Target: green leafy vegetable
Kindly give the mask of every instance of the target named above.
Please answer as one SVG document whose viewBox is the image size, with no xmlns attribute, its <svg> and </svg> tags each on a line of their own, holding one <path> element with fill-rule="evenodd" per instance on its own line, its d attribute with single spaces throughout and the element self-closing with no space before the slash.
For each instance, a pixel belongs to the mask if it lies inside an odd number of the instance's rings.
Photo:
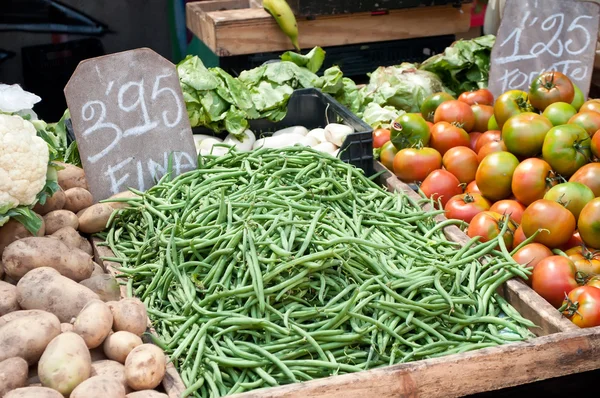
<svg viewBox="0 0 600 398">
<path fill-rule="evenodd" d="M 374 103 L 369 103 L 365 109 L 362 117 L 365 122 L 375 129 L 380 128 L 389 128 L 392 122 L 400 116 L 406 112 L 398 110 L 391 106 L 385 106 L 383 107 L 378 104 Z"/>
</svg>

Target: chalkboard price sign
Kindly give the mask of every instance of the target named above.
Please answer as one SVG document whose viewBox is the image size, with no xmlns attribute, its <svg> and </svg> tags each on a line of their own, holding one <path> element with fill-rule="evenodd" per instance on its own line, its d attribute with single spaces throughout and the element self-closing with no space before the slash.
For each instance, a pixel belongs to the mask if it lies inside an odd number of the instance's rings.
<svg viewBox="0 0 600 398">
<path fill-rule="evenodd" d="M 86 60 L 81 62 L 65 88 L 65 93 L 82 162 L 90 190 L 96 202 L 131 187 L 144 191 L 149 188 L 166 173 L 170 157 L 173 162 L 173 172 L 177 174 L 196 168 L 197 158 L 191 129 L 177 75 L 174 65 L 150 49 L 143 48 Z"/>
<path fill-rule="evenodd" d="M 492 52 L 491 68 L 489 78 L 489 88 L 496 97 L 508 90 L 528 90 L 531 83 L 543 71 L 555 71 L 565 73 L 586 94 L 589 90 L 594 60 L 598 29 L 598 6 L 592 3 L 573 0 L 507 0 L 496 42 Z"/>
</svg>

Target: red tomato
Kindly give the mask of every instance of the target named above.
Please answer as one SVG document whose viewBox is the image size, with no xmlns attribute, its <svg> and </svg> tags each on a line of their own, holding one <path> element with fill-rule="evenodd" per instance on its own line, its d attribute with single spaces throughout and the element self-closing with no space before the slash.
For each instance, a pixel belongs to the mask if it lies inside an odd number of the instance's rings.
<svg viewBox="0 0 600 398">
<path fill-rule="evenodd" d="M 539 243 L 530 243 L 521 248 L 511 256 L 518 264 L 533 268 L 542 260 L 553 255 L 552 251 L 545 246 Z M 531 285 L 531 278 L 525 281 L 529 285 Z"/>
<path fill-rule="evenodd" d="M 474 193 L 481 194 L 481 193 L 476 183 L 476 181 L 472 181 L 467 185 L 465 189 L 465 193 Z"/>
<path fill-rule="evenodd" d="M 467 132 L 472 131 L 475 123 L 475 119 L 472 108 L 465 103 L 457 100 L 453 100 L 449 101 L 446 101 L 440 104 L 436 110 L 434 116 L 434 123 L 445 122 L 451 123 L 463 129 Z"/>
<path fill-rule="evenodd" d="M 571 182 L 580 182 L 589 187 L 592 191 L 596 197 L 600 197 L 600 163 L 590 163 L 582 167 L 573 174 L 569 180 Z"/>
<path fill-rule="evenodd" d="M 489 201 L 479 194 L 463 193 L 465 194 L 460 194 L 453 197 L 447 202 L 444 208 L 446 213 L 446 217 L 450 219 L 458 219 L 470 223 L 474 216 L 482 212 L 490 209 L 490 205 Z"/>
<path fill-rule="evenodd" d="M 483 195 L 490 200 L 495 201 L 507 198 L 511 195 L 511 184 L 514 171 L 519 164 L 518 159 L 512 154 L 508 152 L 495 152 L 486 156 L 479 165 L 476 175 L 476 182 Z"/>
<path fill-rule="evenodd" d="M 578 230 L 583 241 L 589 247 L 600 248 L 600 198 L 596 198 L 587 204 L 586 204 L 580 214 L 578 221 Z"/>
<path fill-rule="evenodd" d="M 458 98 L 458 100 L 466 103 L 469 105 L 493 105 L 494 101 L 493 94 L 487 89 L 480 89 L 476 90 L 462 93 Z"/>
<path fill-rule="evenodd" d="M 506 121 L 511 117 L 520 113 L 527 112 L 533 112 L 534 109 L 528 100 L 528 94 L 519 90 L 510 90 L 499 96 L 494 105 L 494 114 L 496 122 L 501 130 Z"/>
<path fill-rule="evenodd" d="M 480 164 L 485 157 L 491 153 L 498 152 L 507 152 L 507 147 L 503 141 L 493 141 L 487 144 L 486 144 L 481 148 L 477 154 L 477 159 Z"/>
<path fill-rule="evenodd" d="M 587 111 L 598 112 L 600 113 L 600 100 L 598 99 L 592 99 L 583 103 L 579 110 L 581 112 Z"/>
<path fill-rule="evenodd" d="M 559 72 L 549 71 L 541 74 L 531 83 L 529 95 L 529 99 L 532 105 L 541 111 L 544 111 L 550 104 L 558 102 L 565 102 L 570 104 L 574 98 L 575 92 L 573 84 L 567 76 Z"/>
<path fill-rule="evenodd" d="M 515 200 L 506 199 L 496 202 L 491 206 L 490 210 L 500 214 L 507 215 L 518 224 L 521 224 L 522 216 L 526 208 L 524 205 Z"/>
<path fill-rule="evenodd" d="M 432 94 L 426 98 L 421 105 L 421 113 L 427 121 L 432 122 L 434 119 L 434 115 L 436 110 L 441 103 L 448 101 L 454 100 L 453 96 L 445 92 L 441 92 Z"/>
<path fill-rule="evenodd" d="M 566 257 L 554 255 L 541 260 L 532 271 L 531 280 L 531 284 L 534 290 L 556 308 L 558 308 L 562 305 L 565 295 L 578 286 L 578 284 L 575 278 L 576 270 L 574 263 Z"/>
<path fill-rule="evenodd" d="M 576 288 L 569 292 L 566 300 L 564 300 L 564 306 L 563 315 L 570 319 L 573 323 L 581 328 L 600 326 L 600 290 L 592 286 L 582 286 Z"/>
<path fill-rule="evenodd" d="M 447 150 L 442 159 L 442 163 L 445 169 L 455 175 L 461 183 L 467 184 L 475 180 L 475 176 L 478 166 L 477 154 L 467 147 L 463 146 L 457 146 Z"/>
<path fill-rule="evenodd" d="M 581 127 L 574 124 L 569 124 L 552 128 L 546 135 L 542 149 L 543 159 L 547 161 L 555 172 L 566 178 L 574 174 L 577 170 L 590 161 L 591 157 L 590 144 L 590 138 L 586 131 Z"/>
<path fill-rule="evenodd" d="M 542 199 L 547 191 L 557 184 L 557 179 L 549 164 L 544 160 L 535 158 L 531 158 L 525 160 L 518 165 L 514 173 L 511 187 L 513 193 L 519 202 L 523 203 L 526 206 L 537 200 Z"/>
<path fill-rule="evenodd" d="M 490 119 L 493 115 L 494 110 L 492 106 L 488 105 L 483 105 L 480 104 L 476 105 L 471 106 L 474 116 L 475 120 L 474 128 L 473 126 L 473 131 L 478 131 L 482 132 L 487 130 L 487 127 Z"/>
<path fill-rule="evenodd" d="M 476 147 L 478 139 L 482 136 L 483 133 L 477 132 L 471 132 L 470 134 L 469 132 L 470 141 L 469 148 L 471 148 L 474 152 Z"/>
<path fill-rule="evenodd" d="M 421 191 L 428 197 L 441 202 L 442 208 L 444 208 L 447 202 L 454 196 L 462 193 L 462 188 L 460 183 L 456 177 L 446 170 L 441 169 L 439 170 L 435 170 L 428 175 L 422 183 L 420 187 Z"/>
<path fill-rule="evenodd" d="M 380 128 L 373 131 L 373 148 L 381 148 L 385 143 L 390 141 L 391 137 L 391 133 L 389 129 L 386 129 Z"/>
<path fill-rule="evenodd" d="M 585 274 L 587 276 L 594 276 L 600 274 L 600 251 L 588 249 L 584 244 L 580 246 L 571 248 L 564 253 L 575 263 L 578 272 Z"/>
<path fill-rule="evenodd" d="M 598 159 L 600 158 L 600 134 L 595 134 L 592 136 L 590 148 L 593 155 Z"/>
<path fill-rule="evenodd" d="M 541 153 L 545 137 L 549 130 L 553 128 L 552 123 L 546 118 L 538 114 L 530 112 L 525 112 L 514 116 L 506 121 L 502 129 L 502 139 L 506 144 L 508 151 L 516 155 L 525 157 L 536 156 Z"/>
<path fill-rule="evenodd" d="M 502 135 L 501 131 L 497 130 L 489 130 L 485 132 L 479 137 L 479 138 L 475 147 L 475 152 L 478 153 L 483 146 L 491 142 L 500 141 L 502 140 Z"/>
<path fill-rule="evenodd" d="M 600 129 L 600 113 L 592 111 L 586 111 L 578 113 L 569 119 L 568 124 L 574 124 L 578 125 L 584 129 L 591 137 Z"/>
<path fill-rule="evenodd" d="M 526 236 L 530 237 L 539 230 L 541 230 L 535 238 L 534 241 L 545 245 L 550 248 L 556 248 L 565 244 L 571 237 L 575 230 L 576 223 L 573 214 L 563 206 L 555 202 L 544 199 L 540 199 L 529 205 L 523 214 L 522 221 L 523 230 Z"/>
<path fill-rule="evenodd" d="M 380 161 L 388 170 L 393 171 L 393 164 L 395 156 L 398 151 L 395 147 L 391 141 L 386 142 L 381 148 L 380 155 Z"/>
<path fill-rule="evenodd" d="M 477 236 L 481 237 L 480 242 L 487 242 L 499 236 L 503 228 L 505 223 L 509 223 L 506 231 L 502 237 L 507 247 L 510 248 L 513 246 L 513 236 L 517 226 L 511 219 L 498 213 L 488 211 L 484 211 L 474 216 L 467 230 L 467 235 L 472 238 Z"/>
<path fill-rule="evenodd" d="M 584 206 L 595 198 L 595 196 L 591 189 L 585 185 L 579 182 L 565 182 L 557 185 L 550 189 L 544 196 L 544 198 L 561 204 L 574 215 L 575 219 L 577 220 Z"/>
<path fill-rule="evenodd" d="M 515 231 L 513 239 L 513 244 L 512 249 L 514 249 L 524 242 L 527 238 L 524 233 L 522 227 L 522 225 L 519 225 L 517 229 Z"/>
<path fill-rule="evenodd" d="M 579 232 L 576 230 L 568 241 L 563 246 L 559 247 L 560 250 L 565 251 L 569 250 L 569 249 L 583 245 L 584 245 L 583 241 L 581 239 Z"/>
<path fill-rule="evenodd" d="M 427 147 L 422 148 L 406 148 L 401 150 L 395 155 L 393 163 L 393 170 L 396 176 L 405 182 L 410 183 L 418 181 L 422 181 L 433 171 L 442 167 L 442 157 L 435 149 Z"/>
<path fill-rule="evenodd" d="M 470 138 L 467 132 L 463 129 L 447 122 L 438 122 L 433 127 L 431 131 L 431 137 L 429 145 L 443 155 L 451 148 L 459 146 L 464 146 L 468 147 L 470 143 Z"/>
</svg>

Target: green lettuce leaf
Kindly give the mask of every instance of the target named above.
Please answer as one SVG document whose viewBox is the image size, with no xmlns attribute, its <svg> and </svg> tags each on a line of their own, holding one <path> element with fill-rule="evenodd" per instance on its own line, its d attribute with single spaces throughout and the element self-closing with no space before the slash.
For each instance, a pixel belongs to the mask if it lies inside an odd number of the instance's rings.
<svg viewBox="0 0 600 398">
<path fill-rule="evenodd" d="M 404 111 L 395 109 L 394 107 L 388 106 L 383 107 L 376 103 L 369 103 L 366 107 L 363 114 L 362 119 L 374 129 L 381 128 L 389 128 L 392 122 L 400 116 L 406 112 Z"/>
</svg>

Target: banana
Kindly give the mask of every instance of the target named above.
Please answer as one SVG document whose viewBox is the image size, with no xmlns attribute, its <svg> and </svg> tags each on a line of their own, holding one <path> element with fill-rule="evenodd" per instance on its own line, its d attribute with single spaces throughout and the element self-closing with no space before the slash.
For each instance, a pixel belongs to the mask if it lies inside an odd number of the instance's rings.
<svg viewBox="0 0 600 398">
<path fill-rule="evenodd" d="M 274 17 L 280 28 L 285 35 L 289 37 L 296 50 L 300 52 L 300 47 L 298 41 L 298 28 L 295 16 L 294 15 L 286 0 L 263 0 L 263 8 Z"/>
</svg>

